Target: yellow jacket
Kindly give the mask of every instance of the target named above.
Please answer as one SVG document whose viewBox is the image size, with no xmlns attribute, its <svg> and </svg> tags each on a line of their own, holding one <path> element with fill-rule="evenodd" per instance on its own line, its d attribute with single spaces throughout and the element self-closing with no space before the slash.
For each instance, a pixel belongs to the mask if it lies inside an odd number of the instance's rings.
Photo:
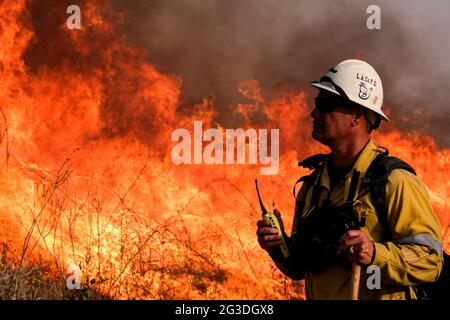
<svg viewBox="0 0 450 320">
<path fill-rule="evenodd" d="M 417 298 L 410 286 L 426 282 L 434 282 L 438 277 L 442 268 L 442 249 L 441 245 L 442 237 L 439 222 L 432 209 L 427 191 L 422 183 L 414 174 L 402 169 L 394 169 L 389 176 L 386 187 L 387 222 L 390 230 L 385 233 L 376 213 L 370 194 L 366 192 L 361 194 L 356 193 L 355 200 L 359 200 L 363 203 L 366 219 L 365 226 L 360 229 L 374 241 L 375 249 L 373 264 L 381 268 L 381 289 L 367 289 L 366 280 L 372 274 L 366 272 L 366 267 L 361 267 L 361 277 L 359 299 L 406 299 L 406 290 L 409 290 L 412 298 Z M 306 270 L 292 270 L 281 261 L 276 263 L 280 270 L 293 279 L 305 279 L 306 293 L 307 299 L 351 299 L 351 266 L 336 262 L 330 265 L 323 271 L 319 273 L 313 273 Z M 319 208 L 328 195 L 333 206 L 342 205 L 348 194 L 353 168 L 361 172 L 357 190 L 360 190 L 362 180 L 370 164 L 381 150 L 370 140 L 360 154 L 353 167 L 341 182 L 331 191 L 327 165 L 323 166 L 323 170 L 317 177 L 315 183 L 322 186 L 317 202 Z M 312 188 L 307 188 L 304 183 L 297 196 L 297 200 L 303 200 L 304 204 L 302 212 L 296 208 L 292 232 L 296 232 L 296 224 L 299 215 L 311 208 Z M 384 234 L 390 234 L 389 238 Z"/>
</svg>

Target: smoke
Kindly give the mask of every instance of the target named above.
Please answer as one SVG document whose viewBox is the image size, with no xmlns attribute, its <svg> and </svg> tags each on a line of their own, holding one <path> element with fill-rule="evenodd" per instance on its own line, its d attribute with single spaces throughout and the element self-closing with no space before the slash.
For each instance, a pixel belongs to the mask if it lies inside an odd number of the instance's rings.
<svg viewBox="0 0 450 320">
<path fill-rule="evenodd" d="M 405 130 L 413 130 L 432 135 L 442 147 L 450 147 L 450 138 L 444 129 L 450 118 L 447 107 L 450 93 L 450 65 L 448 61 L 449 44 L 446 33 L 450 26 L 450 2 L 443 0 L 430 2 L 404 0 L 400 1 L 376 1 L 381 10 L 381 30 L 369 30 L 365 25 L 369 15 L 365 10 L 374 1 L 290 0 L 144 0 L 138 1 L 114 0 L 114 6 L 128 13 L 123 30 L 128 39 L 148 50 L 148 59 L 163 72 L 179 75 L 183 81 L 182 95 L 185 105 L 194 104 L 212 92 L 216 97 L 219 110 L 219 120 L 226 125 L 236 124 L 236 120 L 229 111 L 231 106 L 240 101 L 237 85 L 241 80 L 254 79 L 259 80 L 266 98 L 270 98 L 280 86 L 288 86 L 295 89 L 306 88 L 310 101 L 315 94 L 314 90 L 308 88 L 308 83 L 320 77 L 329 67 L 346 58 L 362 57 L 376 68 L 383 80 L 385 91 L 384 106 L 390 109 L 394 124 Z"/>
<path fill-rule="evenodd" d="M 147 59 L 163 73 L 177 75 L 182 81 L 182 107 L 187 109 L 211 94 L 215 96 L 218 109 L 218 121 L 225 127 L 238 126 L 241 119 L 229 110 L 244 99 L 236 89 L 242 80 L 256 79 L 262 87 L 264 98 L 270 99 L 280 87 L 289 87 L 295 90 L 306 89 L 310 105 L 316 91 L 308 85 L 310 81 L 318 79 L 329 67 L 347 58 L 361 57 L 373 65 L 381 75 L 385 91 L 384 106 L 389 109 L 393 123 L 403 130 L 411 130 L 432 135 L 441 147 L 450 147 L 450 139 L 445 130 L 450 117 L 447 106 L 450 96 L 450 65 L 447 58 L 450 47 L 446 30 L 450 30 L 450 2 L 443 0 L 424 2 L 419 0 L 381 1 L 375 2 L 381 9 L 381 30 L 369 30 L 366 26 L 367 8 L 374 1 L 290 0 L 135 0 L 113 0 L 109 3 L 115 11 L 107 10 L 100 12 L 120 30 L 120 40 L 128 41 L 146 49 Z M 70 61 L 73 69 L 87 74 L 98 59 L 95 54 L 84 55 L 72 44 L 61 27 L 69 1 L 30 1 L 29 11 L 36 38 L 23 57 L 32 72 L 43 66 L 53 68 Z M 106 34 L 96 31 L 95 26 L 89 26 L 89 31 L 83 34 L 99 56 L 104 52 L 105 37 L 118 37 L 117 33 Z M 78 1 L 82 11 L 86 9 L 89 1 Z M 126 59 L 128 53 L 118 53 L 121 60 Z M 110 64 L 118 64 L 113 59 Z M 108 119 L 111 115 L 102 115 Z"/>
</svg>

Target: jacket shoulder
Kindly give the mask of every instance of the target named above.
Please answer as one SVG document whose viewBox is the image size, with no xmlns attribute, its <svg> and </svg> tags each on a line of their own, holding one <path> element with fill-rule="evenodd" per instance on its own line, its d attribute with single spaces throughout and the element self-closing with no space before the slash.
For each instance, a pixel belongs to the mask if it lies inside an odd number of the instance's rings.
<svg viewBox="0 0 450 320">
<path fill-rule="evenodd" d="M 423 182 L 414 174 L 404 169 L 393 169 L 389 175 L 387 180 L 386 191 L 388 194 L 396 189 L 401 185 L 410 185 L 415 187 L 419 189 L 425 193 L 427 193 L 426 188 Z"/>
</svg>

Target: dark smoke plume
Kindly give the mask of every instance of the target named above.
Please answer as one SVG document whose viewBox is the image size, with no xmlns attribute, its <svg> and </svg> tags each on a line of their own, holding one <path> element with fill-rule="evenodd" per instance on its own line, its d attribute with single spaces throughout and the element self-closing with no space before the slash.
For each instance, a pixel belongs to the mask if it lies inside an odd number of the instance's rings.
<svg viewBox="0 0 450 320">
<path fill-rule="evenodd" d="M 450 118 L 448 106 L 450 95 L 450 64 L 447 57 L 450 47 L 446 32 L 450 27 L 450 2 L 443 0 L 428 2 L 415 0 L 391 1 L 375 1 L 381 8 L 381 30 L 368 30 L 365 23 L 369 15 L 366 10 L 374 1 L 288 0 L 165 0 L 133 1 L 115 0 L 115 5 L 129 12 L 127 34 L 130 39 L 148 49 L 148 56 L 162 71 L 179 75 L 183 80 L 183 92 L 186 103 L 198 101 L 209 93 L 216 94 L 223 121 L 232 123 L 233 119 L 227 118 L 229 107 L 240 98 L 236 88 L 240 80 L 257 79 L 261 84 L 268 99 L 279 86 L 289 85 L 295 88 L 306 88 L 309 82 L 316 79 L 332 65 L 346 58 L 361 57 L 375 66 L 383 79 L 385 90 L 384 104 L 391 109 L 394 122 L 402 129 L 410 129 L 431 134 L 444 147 L 450 146 L 450 138 L 444 129 Z M 310 90 L 309 97 L 313 96 L 316 91 Z"/>
<path fill-rule="evenodd" d="M 295 89 L 306 89 L 310 103 L 316 91 L 308 87 L 310 80 L 316 80 L 331 66 L 344 59 L 360 57 L 372 64 L 379 72 L 385 88 L 384 106 L 389 108 L 394 123 L 404 130 L 413 130 L 432 135 L 442 147 L 450 147 L 450 137 L 445 129 L 450 117 L 448 106 L 450 95 L 450 64 L 447 57 L 450 48 L 447 31 L 450 27 L 450 2 L 443 0 L 428 2 L 416 0 L 388 1 L 376 1 L 381 9 L 381 30 L 369 30 L 366 26 L 367 8 L 374 1 L 287 0 L 114 0 L 109 4 L 121 14 L 121 36 L 148 51 L 148 60 L 163 72 L 178 75 L 183 81 L 183 104 L 190 105 L 197 103 L 209 94 L 215 95 L 219 113 L 218 121 L 227 127 L 239 124 L 239 119 L 230 116 L 230 108 L 242 99 L 236 88 L 241 80 L 255 79 L 260 82 L 265 98 L 270 98 L 280 86 L 288 86 Z M 30 10 L 36 34 L 36 42 L 28 51 L 26 60 L 32 70 L 46 64 L 54 64 L 72 54 L 69 47 L 66 52 L 48 50 L 48 43 L 54 39 L 56 48 L 60 40 L 51 31 L 57 24 L 52 25 L 50 16 L 42 5 L 43 1 L 34 1 Z M 57 6 L 62 9 L 70 1 L 60 1 Z"/>
</svg>

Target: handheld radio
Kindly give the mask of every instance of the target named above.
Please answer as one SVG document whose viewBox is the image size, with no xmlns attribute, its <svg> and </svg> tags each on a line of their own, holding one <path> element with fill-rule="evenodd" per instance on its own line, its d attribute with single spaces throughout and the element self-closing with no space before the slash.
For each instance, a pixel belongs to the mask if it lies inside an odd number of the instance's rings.
<svg viewBox="0 0 450 320">
<path fill-rule="evenodd" d="M 278 232 L 278 235 L 281 237 L 282 243 L 280 246 L 281 252 L 286 259 L 289 255 L 289 249 L 286 242 L 285 238 L 281 231 L 281 226 L 279 221 L 277 217 L 274 213 L 267 211 L 261 199 L 260 192 L 259 194 L 258 180 L 255 180 L 255 183 L 258 196 L 260 204 L 262 211 L 262 216 L 263 220 L 268 221 L 273 228 L 277 228 Z"/>
</svg>

